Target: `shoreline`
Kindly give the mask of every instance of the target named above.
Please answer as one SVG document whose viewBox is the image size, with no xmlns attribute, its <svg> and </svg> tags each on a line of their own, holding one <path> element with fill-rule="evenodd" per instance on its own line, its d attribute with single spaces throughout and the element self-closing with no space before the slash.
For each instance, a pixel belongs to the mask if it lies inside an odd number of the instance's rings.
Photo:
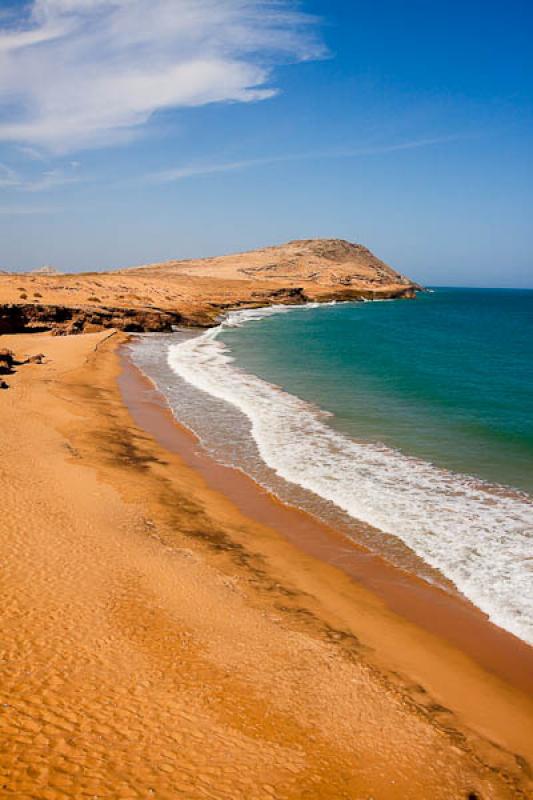
<svg viewBox="0 0 533 800">
<path fill-rule="evenodd" d="M 196 435 L 176 419 L 163 394 L 133 361 L 123 346 L 119 354 L 123 370 L 118 379 L 124 401 L 136 423 L 153 436 L 164 447 L 178 454 L 183 461 L 202 475 L 210 487 L 222 492 L 246 515 L 272 528 L 296 547 L 343 572 L 379 597 L 390 609 L 429 632 L 443 638 L 467 654 L 483 667 L 528 693 L 533 693 L 533 647 L 506 630 L 492 623 L 486 614 L 456 590 L 452 594 L 393 564 L 381 555 L 350 539 L 347 535 L 315 517 L 307 511 L 291 506 L 258 484 L 252 477 L 240 470 L 215 461 L 202 446 Z"/>
<path fill-rule="evenodd" d="M 454 645 L 393 613 L 376 595 L 333 566 L 297 548 L 270 525 L 244 513 L 250 486 L 234 501 L 229 490 L 213 488 L 204 475 L 132 419 L 119 390 L 121 333 L 57 337 L 35 335 L 5 337 L 5 345 L 24 355 L 45 354 L 45 364 L 20 367 L 0 397 L 4 419 L 2 477 L 4 513 L 0 519 L 0 546 L 3 558 L 2 657 L 0 661 L 0 784 L 9 796 L 58 798 L 87 796 L 200 800 L 208 796 L 223 800 L 352 800 L 356 798 L 525 800 L 531 788 L 533 702 L 521 690 L 481 668 Z M 286 521 L 290 512 L 264 493 L 263 501 Z M 159 421 L 162 407 L 153 405 Z"/>
<path fill-rule="evenodd" d="M 467 295 L 444 292 L 437 299 L 362 308 L 355 305 L 271 317 L 276 308 L 257 313 L 258 323 L 246 312 L 232 312 L 215 331 L 192 337 L 177 332 L 165 337 L 140 337 L 133 351 L 134 361 L 160 386 L 180 420 L 197 433 L 217 460 L 239 467 L 280 498 L 311 513 L 408 572 L 415 573 L 453 593 L 455 587 L 498 626 L 533 645 L 533 598 L 528 563 L 533 508 L 529 480 L 533 461 L 528 434 L 527 372 L 519 370 L 520 359 L 527 363 L 518 340 L 513 358 L 506 358 L 500 344 L 493 342 L 495 363 L 501 363 L 500 371 L 491 369 L 491 357 L 484 343 L 490 340 L 483 292 L 474 301 Z M 468 338 L 469 307 L 481 326 L 457 363 L 457 347 L 442 347 L 447 338 L 456 343 L 449 321 L 457 314 L 457 326 Z M 507 410 L 497 401 L 499 388 L 512 385 L 516 375 L 517 399 Z M 496 316 L 502 299 L 498 296 L 489 308 Z M 426 343 L 421 351 L 416 340 L 420 332 Z M 517 307 L 527 312 L 528 302 L 520 299 Z M 461 359 L 470 366 L 465 373 L 461 366 Z M 478 349 L 485 356 L 475 362 Z"/>
<path fill-rule="evenodd" d="M 413 298 L 422 287 L 388 266 L 363 246 L 338 239 L 293 240 L 292 242 L 256 250 L 200 259 L 171 261 L 95 273 L 65 274 L 24 273 L 24 288 L 20 287 L 21 278 L 15 273 L 0 274 L 0 332 L 12 334 L 30 332 L 30 328 L 67 333 L 92 332 L 106 328 L 130 332 L 170 331 L 173 324 L 185 324 L 194 327 L 212 327 L 217 317 L 229 308 L 256 308 L 275 303 L 295 303 L 384 298 Z M 28 299 L 28 283 L 38 301 Z"/>
</svg>

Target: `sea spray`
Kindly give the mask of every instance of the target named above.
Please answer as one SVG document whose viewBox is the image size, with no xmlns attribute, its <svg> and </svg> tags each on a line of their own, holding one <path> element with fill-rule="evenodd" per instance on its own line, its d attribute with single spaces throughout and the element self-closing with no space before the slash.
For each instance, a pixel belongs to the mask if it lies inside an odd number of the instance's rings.
<svg viewBox="0 0 533 800">
<path fill-rule="evenodd" d="M 446 470 L 383 445 L 359 442 L 328 426 L 328 413 L 237 366 L 233 356 L 219 336 L 226 330 L 273 315 L 290 311 L 292 307 L 280 306 L 266 309 L 231 312 L 221 324 L 201 335 L 169 346 L 168 363 L 174 372 L 197 389 L 234 406 L 249 419 L 252 434 L 262 459 L 281 478 L 320 496 L 351 516 L 400 539 L 431 566 L 438 569 L 497 624 L 529 642 L 533 642 L 533 593 L 530 566 L 533 506 L 528 496 L 484 483 L 478 479 Z M 309 306 L 294 307 L 304 312 Z"/>
</svg>

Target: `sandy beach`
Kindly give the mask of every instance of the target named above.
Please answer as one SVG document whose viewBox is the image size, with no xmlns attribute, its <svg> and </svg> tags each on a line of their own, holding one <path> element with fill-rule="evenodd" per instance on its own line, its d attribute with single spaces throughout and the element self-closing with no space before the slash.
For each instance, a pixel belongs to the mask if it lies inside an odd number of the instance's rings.
<svg viewBox="0 0 533 800">
<path fill-rule="evenodd" d="M 533 254 L 531 147 L 533 3 L 420 3 L 308 0 L 2 0 L 0 9 L 0 800 L 533 800 Z"/>
<path fill-rule="evenodd" d="M 472 608 L 385 572 L 386 567 L 355 552 L 341 570 L 334 565 L 335 532 L 317 530 L 321 526 L 211 463 L 176 424 L 120 353 L 125 334 L 107 331 L 70 337 L 24 334 L 1 338 L 20 357 L 44 352 L 46 363 L 21 365 L 9 379 L 10 389 L 0 393 L 2 432 L 0 544 L 2 560 L 2 650 L 0 664 L 0 795 L 23 800 L 73 798 L 254 798 L 307 799 L 527 798 L 533 786 L 529 765 L 533 757 L 533 703 L 531 699 L 531 649 L 489 623 Z"/>
</svg>

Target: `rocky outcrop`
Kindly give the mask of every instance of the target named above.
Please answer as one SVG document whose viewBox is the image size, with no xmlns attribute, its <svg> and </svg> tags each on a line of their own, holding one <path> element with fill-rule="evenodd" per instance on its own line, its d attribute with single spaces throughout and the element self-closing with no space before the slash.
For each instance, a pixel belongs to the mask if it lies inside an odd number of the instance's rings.
<svg viewBox="0 0 533 800">
<path fill-rule="evenodd" d="M 5 348 L 0 350 L 0 374 L 8 374 L 12 372 L 14 363 L 15 363 L 15 358 L 14 354 L 10 349 Z"/>
<path fill-rule="evenodd" d="M 126 332 L 170 332 L 175 325 L 201 327 L 211 327 L 228 308 L 257 307 L 272 303 L 290 303 L 295 304 L 307 302 L 307 298 L 300 288 L 292 288 L 263 292 L 252 292 L 249 300 L 207 303 L 187 314 L 152 308 L 83 307 L 49 304 L 7 304 L 0 308 L 0 334 L 6 334 L 50 331 L 56 335 L 70 335 L 85 332 L 93 332 L 107 328 L 112 328 Z"/>
<path fill-rule="evenodd" d="M 0 349 L 0 375 L 15 373 L 15 367 L 30 364 L 41 364 L 45 362 L 45 355 L 41 353 L 30 356 L 21 360 L 16 358 L 14 352 L 6 348 Z M 8 389 L 9 385 L 6 381 L 0 378 L 0 389 Z"/>
<path fill-rule="evenodd" d="M 44 353 L 39 353 L 28 357 L 25 359 L 24 364 L 42 364 L 46 362 L 46 357 Z"/>
<path fill-rule="evenodd" d="M 56 334 L 73 334 L 113 328 L 129 332 L 169 332 L 173 325 L 213 326 L 223 313 L 232 308 L 252 308 L 275 303 L 297 303 L 414 297 L 420 287 L 375 256 L 364 246 L 337 239 L 322 240 L 298 240 L 282 245 L 229 255 L 196 260 L 172 261 L 115 271 L 57 275 L 50 272 L 0 275 L 0 334 L 27 331 L 50 331 Z"/>
<path fill-rule="evenodd" d="M 52 266 L 46 265 L 39 268 L 34 269 L 31 274 L 40 275 L 59 275 L 62 273 Z"/>
<path fill-rule="evenodd" d="M 173 325 L 179 324 L 182 320 L 181 314 L 152 309 L 101 308 L 41 304 L 8 304 L 0 308 L 0 333 L 44 332 L 49 331 L 60 336 L 85 332 L 92 332 L 107 328 L 113 328 L 127 332 L 157 332 L 170 331 Z"/>
<path fill-rule="evenodd" d="M 315 295 L 313 299 L 317 302 L 337 302 L 378 300 L 393 299 L 415 299 L 417 291 L 423 291 L 418 287 L 403 287 L 389 291 L 382 289 L 355 289 L 351 287 L 342 287 L 329 292 L 327 291 L 323 293 Z"/>
</svg>

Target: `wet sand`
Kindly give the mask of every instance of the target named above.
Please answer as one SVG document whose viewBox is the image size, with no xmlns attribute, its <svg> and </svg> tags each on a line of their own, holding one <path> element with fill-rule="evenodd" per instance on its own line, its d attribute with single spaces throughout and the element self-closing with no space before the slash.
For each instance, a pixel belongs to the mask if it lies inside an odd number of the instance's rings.
<svg viewBox="0 0 533 800">
<path fill-rule="evenodd" d="M 218 463 L 202 448 L 195 435 L 176 421 L 164 397 L 135 365 L 124 348 L 121 353 L 122 372 L 118 382 L 125 402 L 134 420 L 163 446 L 179 455 L 185 463 L 203 476 L 210 487 L 224 494 L 247 516 L 275 530 L 301 550 L 337 568 L 377 595 L 391 609 L 410 621 L 456 646 L 480 665 L 529 694 L 533 694 L 533 648 L 513 635 L 491 623 L 486 615 L 467 599 L 455 592 L 448 592 L 393 565 L 385 559 L 350 540 L 346 536 L 301 510 L 288 506 L 266 490 L 241 471 Z"/>
<path fill-rule="evenodd" d="M 436 609 L 418 619 L 409 611 L 427 600 L 426 590 L 396 576 L 392 594 L 378 586 L 393 579 L 362 552 L 348 558 L 349 571 L 332 565 L 335 533 L 326 529 L 305 552 L 302 547 L 315 523 L 209 463 L 151 397 L 155 418 L 140 425 L 139 408 L 127 410 L 119 390 L 118 335 L 94 334 L 74 337 L 16 336 L 1 341 L 19 354 L 46 353 L 47 363 L 20 367 L 0 396 L 2 427 L 0 473 L 3 508 L 0 517 L 2 648 L 0 664 L 0 796 L 49 800 L 60 798 L 303 798 L 526 798 L 532 787 L 527 762 L 533 757 L 533 714 L 520 665 L 525 657 L 514 637 L 499 639 L 497 631 L 469 611 L 433 624 Z M 452 625 L 468 629 L 470 637 L 490 639 L 471 650 L 450 635 Z M 505 654 L 490 662 L 490 647 Z"/>
</svg>

